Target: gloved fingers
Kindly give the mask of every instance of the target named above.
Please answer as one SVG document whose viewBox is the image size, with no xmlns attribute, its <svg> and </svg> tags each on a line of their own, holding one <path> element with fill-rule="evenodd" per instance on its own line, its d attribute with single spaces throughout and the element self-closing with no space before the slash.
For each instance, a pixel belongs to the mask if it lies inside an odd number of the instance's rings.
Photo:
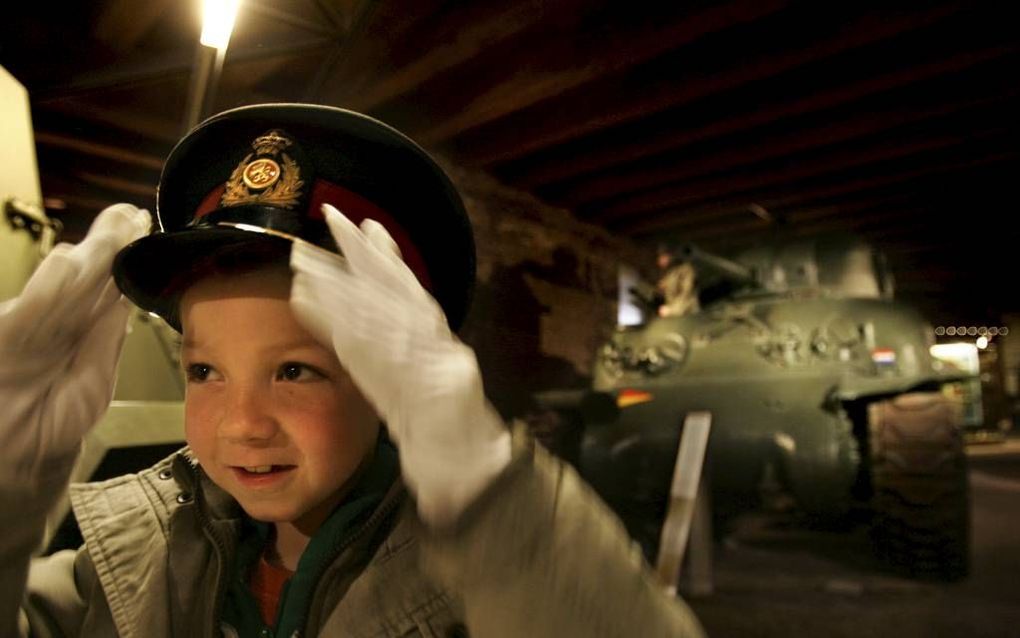
<svg viewBox="0 0 1020 638">
<path fill-rule="evenodd" d="M 75 250 L 85 252 L 110 252 L 109 248 L 94 248 L 93 244 L 109 242 L 113 248 L 115 252 L 135 240 L 147 234 L 151 229 L 152 219 L 147 209 L 140 209 L 129 203 L 119 203 L 110 206 L 101 211 L 93 221 L 84 239 L 75 246 Z"/>
<path fill-rule="evenodd" d="M 365 291 L 367 284 L 355 276 L 342 270 L 333 271 L 328 278 L 300 268 L 301 257 L 297 257 L 298 266 L 293 277 L 290 299 L 295 315 L 305 328 L 322 343 L 333 346 L 337 340 L 364 339 L 365 325 L 369 323 L 386 323 L 386 318 L 381 316 L 381 322 L 374 321 L 368 317 L 378 317 L 381 299 Z"/>
<path fill-rule="evenodd" d="M 69 257 L 78 262 L 80 270 L 75 286 L 85 299 L 100 291 L 111 271 L 113 261 L 117 253 L 125 246 L 148 233 L 151 226 L 151 216 L 147 210 L 137 208 L 131 204 L 121 203 L 105 208 L 94 220 L 85 238 L 69 251 Z"/>
<path fill-rule="evenodd" d="M 98 372 L 100 376 L 108 378 L 114 373 L 127 332 L 128 321 L 134 308 L 129 301 L 119 295 L 96 314 L 94 322 L 80 340 L 71 362 L 70 375 L 85 374 L 86 370 Z"/>
<path fill-rule="evenodd" d="M 39 321 L 40 329 L 37 333 L 45 339 L 46 343 L 59 344 L 74 344 L 99 321 L 112 305 L 119 303 L 130 304 L 127 300 L 122 300 L 121 294 L 112 276 L 108 276 L 101 291 L 92 298 L 81 300 L 86 304 L 91 303 L 91 307 L 84 306 L 76 308 L 65 303 L 63 306 Z"/>
<path fill-rule="evenodd" d="M 73 245 L 63 242 L 54 246 L 31 275 L 17 299 L 19 307 L 24 308 L 36 309 L 38 305 L 47 306 L 52 305 L 54 299 L 58 299 L 63 296 L 65 288 L 72 286 L 78 273 L 73 262 L 68 256 Z"/>
<path fill-rule="evenodd" d="M 63 243 L 53 249 L 36 270 L 19 296 L 5 303 L 0 310 L 0 349 L 11 353 L 16 352 L 37 354 L 48 353 L 60 355 L 69 344 L 66 334 L 81 334 L 88 321 L 95 300 L 90 300 L 86 305 L 80 306 L 81 291 L 75 288 L 79 270 L 77 264 L 69 255 L 72 246 Z"/>
<path fill-rule="evenodd" d="M 385 254 L 390 254 L 395 256 L 402 261 L 402 255 L 399 247 L 397 243 L 383 225 L 375 220 L 370 218 L 366 218 L 361 222 L 360 227 L 362 232 L 372 245 Z"/>
<path fill-rule="evenodd" d="M 91 318 L 89 325 L 94 325 L 99 319 L 103 315 L 108 311 L 109 307 L 115 304 L 123 304 L 130 308 L 132 303 L 123 297 L 112 276 L 110 276 L 107 280 L 103 288 L 95 302 L 91 312 Z"/>
<path fill-rule="evenodd" d="M 421 322 L 436 326 L 440 334 L 448 334 L 449 330 L 444 312 L 431 294 L 422 286 L 417 277 L 402 259 L 399 247 L 382 224 L 372 219 L 364 219 L 360 229 L 337 209 L 325 203 L 323 210 L 327 222 L 335 239 L 343 252 L 352 272 L 356 275 L 371 280 L 374 284 L 370 288 L 375 294 L 388 296 L 401 305 L 413 307 Z"/>
<path fill-rule="evenodd" d="M 304 272 L 315 278 L 328 279 L 337 276 L 337 273 L 348 273 L 350 269 L 348 262 L 345 257 L 304 242 L 293 242 L 290 257 L 290 265 L 293 272 Z"/>
<path fill-rule="evenodd" d="M 358 295 L 370 294 L 380 297 L 389 297 L 405 305 L 421 305 L 430 309 L 435 304 L 428 293 L 422 288 L 413 274 L 390 249 L 381 250 L 372 244 L 377 241 L 380 245 L 395 244 L 381 225 L 374 221 L 365 225 L 371 234 L 366 235 L 341 213 L 331 206 L 324 205 L 323 209 L 334 236 L 344 253 L 343 257 L 311 247 L 295 246 L 291 254 L 291 267 L 296 272 L 300 270 L 330 281 L 343 277 L 355 277 L 360 281 L 366 282 L 363 293 Z M 334 297 L 335 293 L 326 297 Z"/>
<path fill-rule="evenodd" d="M 345 258 L 320 248 L 301 242 L 295 242 L 291 247 L 290 264 L 293 274 L 291 286 L 290 301 L 296 317 L 317 340 L 327 346 L 331 344 L 332 324 L 332 316 L 338 313 L 332 306 L 343 301 L 330 294 L 331 282 L 349 275 L 349 269 Z"/>
<path fill-rule="evenodd" d="M 105 280 L 98 282 L 94 289 L 83 289 L 78 286 L 77 264 L 67 256 L 67 251 L 49 255 L 47 268 L 39 268 L 40 278 L 27 286 L 21 296 L 15 300 L 16 305 L 0 325 L 0 343 L 10 348 L 20 347 L 32 350 L 42 348 L 52 351 L 59 351 L 62 345 L 72 342 L 92 324 L 96 315 L 121 296 L 109 273 Z"/>
<path fill-rule="evenodd" d="M 435 299 L 419 282 L 416 275 L 410 269 L 403 260 L 399 246 L 382 224 L 371 218 L 365 218 L 360 225 L 362 233 L 374 247 L 394 264 L 394 270 L 399 271 L 403 290 L 411 291 L 409 296 L 398 295 L 397 302 L 406 305 L 411 302 L 417 307 L 415 311 L 422 320 L 427 316 L 434 318 L 441 335 L 446 335 L 450 333 L 444 312 Z"/>
<path fill-rule="evenodd" d="M 316 339 L 325 345 L 333 346 L 336 334 L 345 339 L 357 338 L 364 329 L 355 327 L 368 321 L 363 317 L 376 315 L 374 308 L 380 304 L 380 294 L 366 292 L 373 285 L 351 273 L 342 257 L 310 245 L 294 243 L 291 254 L 291 265 L 293 272 L 290 296 L 290 303 L 297 319 Z"/>
<path fill-rule="evenodd" d="M 290 304 L 296 318 L 317 340 L 333 349 L 342 363 L 362 390 L 375 396 L 385 393 L 385 386 L 400 382 L 401 371 L 392 369 L 408 360 L 407 350 L 415 340 L 416 318 L 410 314 L 408 305 L 389 295 L 382 295 L 363 279 L 342 270 L 335 271 L 327 278 L 301 269 L 302 254 L 300 245 L 295 245 L 291 261 L 296 264 L 291 290 Z"/>
<path fill-rule="evenodd" d="M 313 246 L 297 243 L 292 247 L 291 264 L 294 274 L 291 287 L 290 302 L 296 318 L 320 343 L 333 347 L 342 362 L 351 369 L 359 367 L 359 351 L 373 351 L 375 359 L 404 361 L 409 348 L 422 349 L 431 341 L 450 338 L 450 332 L 439 304 L 423 291 L 419 297 L 398 294 L 350 272 L 343 258 Z"/>
<path fill-rule="evenodd" d="M 33 274 L 17 301 L 8 308 L 4 324 L 0 329 L 0 343 L 11 343 L 12 338 L 21 344 L 32 342 L 35 334 L 53 342 L 56 335 L 81 333 L 87 327 L 91 312 L 100 296 L 109 285 L 113 258 L 120 248 L 147 232 L 151 219 L 148 212 L 127 204 L 118 204 L 102 211 L 92 225 L 86 237 L 77 245 L 62 243 L 55 246 Z"/>
<path fill-rule="evenodd" d="M 402 295 L 416 295 L 421 287 L 408 267 L 389 250 L 381 250 L 371 242 L 359 228 L 337 209 L 327 204 L 322 207 L 328 225 L 334 238 L 355 274 L 373 280 L 377 285 Z"/>
<path fill-rule="evenodd" d="M 290 306 L 298 322 L 318 341 L 328 347 L 332 347 L 332 341 L 333 323 L 331 319 L 331 313 L 323 305 L 322 296 L 317 289 L 317 280 L 313 275 L 296 267 L 292 280 L 290 299 Z M 301 244 L 295 244 L 292 251 L 299 250 Z M 292 265 L 296 261 L 292 252 Z"/>
<path fill-rule="evenodd" d="M 113 394 L 116 376 L 116 369 L 126 335 L 127 323 L 132 311 L 130 303 L 122 299 L 117 299 L 106 307 L 80 340 L 67 368 L 52 396 L 53 423 L 64 424 L 69 429 L 61 433 L 55 433 L 57 445 L 69 446 L 77 443 L 89 428 L 95 425 L 108 406 Z"/>
<path fill-rule="evenodd" d="M 403 298 L 404 291 L 423 301 L 426 297 L 430 302 L 433 298 L 421 285 L 417 277 L 403 260 L 401 251 L 398 244 L 382 224 L 371 218 L 365 218 L 360 225 L 360 230 L 370 244 L 392 264 L 394 274 L 400 279 L 400 293 Z"/>
<path fill-rule="evenodd" d="M 322 344 L 332 349 L 355 383 L 377 410 L 385 405 L 381 398 L 386 392 L 379 393 L 377 378 L 383 376 L 376 373 L 372 368 L 379 363 L 370 351 L 359 342 L 357 320 L 351 303 L 339 308 L 336 302 L 342 298 L 332 288 L 304 272 L 298 272 L 294 275 L 290 301 L 291 307 L 297 321 Z"/>
<path fill-rule="evenodd" d="M 298 317 L 310 332 L 322 342 L 351 339 L 369 341 L 380 338 L 380 334 L 386 334 L 388 339 L 395 339 L 427 323 L 430 317 L 442 316 L 439 307 L 424 294 L 431 306 L 423 307 L 404 295 L 399 295 L 342 267 L 342 258 L 317 248 L 296 243 L 292 248 L 291 263 L 294 274 L 291 289 L 291 303 Z"/>
<path fill-rule="evenodd" d="M 65 289 L 71 286 L 77 273 L 66 257 L 67 253 L 71 248 L 70 244 L 62 243 L 56 245 L 36 269 L 18 297 L 4 302 L 0 307 L 0 342 L 6 342 L 6 332 L 19 333 L 31 330 L 48 310 L 52 308 L 64 295 Z"/>
</svg>

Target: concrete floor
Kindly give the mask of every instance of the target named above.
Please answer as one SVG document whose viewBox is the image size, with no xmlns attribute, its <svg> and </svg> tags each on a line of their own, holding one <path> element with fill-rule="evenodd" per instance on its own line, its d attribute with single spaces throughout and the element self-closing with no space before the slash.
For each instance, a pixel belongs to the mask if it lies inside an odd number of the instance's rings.
<svg viewBox="0 0 1020 638">
<path fill-rule="evenodd" d="M 864 526 L 843 531 L 806 530 L 791 514 L 757 514 L 742 519 L 733 535 L 716 547 L 714 571 L 715 593 L 705 598 L 688 599 L 711 637 L 787 637 L 791 636 L 924 638 L 939 637 L 1020 637 L 1020 439 L 999 443 L 970 447 L 973 546 L 971 576 L 957 584 L 944 584 L 912 581 L 885 573 L 872 557 Z"/>
</svg>

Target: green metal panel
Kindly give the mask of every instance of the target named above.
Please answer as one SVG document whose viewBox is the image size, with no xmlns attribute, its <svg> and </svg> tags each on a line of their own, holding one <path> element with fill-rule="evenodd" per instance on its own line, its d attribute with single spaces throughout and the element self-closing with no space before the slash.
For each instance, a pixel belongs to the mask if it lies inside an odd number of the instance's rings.
<svg viewBox="0 0 1020 638">
<path fill-rule="evenodd" d="M 0 152 L 0 204 L 5 203 L 13 198 L 24 202 L 41 210 L 41 194 L 35 157 L 35 147 L 27 93 L 24 87 L 4 69 L 0 66 L 0 137 L 3 141 Z M 13 228 L 4 216 L 0 220 L 0 300 L 9 299 L 17 295 L 40 260 L 39 248 L 27 232 Z"/>
</svg>

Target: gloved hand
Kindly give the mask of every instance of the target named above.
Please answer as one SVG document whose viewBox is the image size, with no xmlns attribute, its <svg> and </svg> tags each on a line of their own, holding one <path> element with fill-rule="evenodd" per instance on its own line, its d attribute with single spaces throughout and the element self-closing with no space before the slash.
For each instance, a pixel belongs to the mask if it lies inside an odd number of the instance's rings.
<svg viewBox="0 0 1020 638">
<path fill-rule="evenodd" d="M 129 204 L 116 204 L 99 213 L 84 240 L 76 245 L 60 243 L 47 255 L 17 298 L 0 303 L 0 416 L 0 479 L 17 481 L 37 479 L 49 464 L 73 459 L 83 437 L 107 409 L 113 393 L 115 372 L 131 306 L 123 300 L 111 276 L 112 261 L 119 249 L 148 232 L 151 224 L 150 214 Z"/>
<path fill-rule="evenodd" d="M 366 219 L 359 228 L 332 206 L 323 205 L 324 215 L 344 257 L 301 243 L 294 243 L 290 260 L 294 275 L 290 303 L 299 321 L 321 342 L 331 345 L 361 391 L 385 421 L 399 450 L 405 481 L 416 496 L 420 515 L 425 521 L 439 526 L 454 519 L 510 462 L 510 432 L 484 396 L 481 376 L 474 352 L 454 336 L 438 303 L 427 293 L 401 259 L 395 242 L 379 223 Z"/>
</svg>

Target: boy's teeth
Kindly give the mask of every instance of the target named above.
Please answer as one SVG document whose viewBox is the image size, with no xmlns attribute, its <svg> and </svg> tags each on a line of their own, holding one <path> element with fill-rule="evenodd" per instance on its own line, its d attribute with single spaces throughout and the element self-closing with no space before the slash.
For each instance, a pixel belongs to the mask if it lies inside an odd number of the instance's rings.
<svg viewBox="0 0 1020 638">
<path fill-rule="evenodd" d="M 273 466 L 271 465 L 265 465 L 261 466 L 252 466 L 243 468 L 248 472 L 261 474 L 262 473 L 267 473 L 271 471 Z"/>
</svg>

